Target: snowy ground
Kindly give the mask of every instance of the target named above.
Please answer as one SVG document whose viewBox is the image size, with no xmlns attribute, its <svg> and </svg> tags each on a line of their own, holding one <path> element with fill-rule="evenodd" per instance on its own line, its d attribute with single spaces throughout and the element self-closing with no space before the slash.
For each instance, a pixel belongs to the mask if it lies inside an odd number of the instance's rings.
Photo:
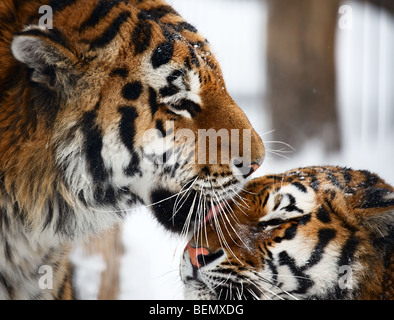
<svg viewBox="0 0 394 320">
<path fill-rule="evenodd" d="M 330 164 L 368 169 L 382 175 L 389 183 L 394 184 L 394 91 L 390 90 L 394 83 L 394 21 L 386 14 L 349 1 L 353 16 L 353 27 L 345 30 L 338 29 L 338 43 L 337 58 L 339 101 L 341 120 L 341 130 L 344 146 L 342 152 L 335 154 L 325 154 L 317 141 L 309 141 L 302 150 L 284 154 L 287 159 L 268 153 L 265 164 L 258 170 L 257 175 L 282 171 L 299 166 Z M 270 141 L 270 131 L 275 128 L 270 127 L 269 115 L 264 112 L 263 102 L 265 81 L 264 40 L 264 30 L 267 18 L 266 10 L 261 1 L 255 0 L 242 1 L 228 0 L 171 0 L 172 5 L 191 23 L 195 25 L 209 40 L 222 66 L 228 89 L 236 101 L 246 112 L 255 128 L 265 141 Z M 126 253 L 123 259 L 121 274 L 122 281 L 120 299 L 182 299 L 183 292 L 179 277 L 178 264 L 185 245 L 180 240 L 166 232 L 157 224 L 145 208 L 138 208 L 126 222 L 123 236 Z M 97 280 L 103 267 L 99 256 L 83 260 L 77 253 L 80 264 L 78 271 L 82 298 L 94 299 L 97 295 Z M 281 149 L 284 145 L 267 143 L 267 149 Z"/>
</svg>

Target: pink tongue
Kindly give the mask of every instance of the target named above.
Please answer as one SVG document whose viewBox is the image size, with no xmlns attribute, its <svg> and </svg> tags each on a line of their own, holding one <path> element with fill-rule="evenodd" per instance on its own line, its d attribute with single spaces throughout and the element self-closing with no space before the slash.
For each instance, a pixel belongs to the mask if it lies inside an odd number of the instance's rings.
<svg viewBox="0 0 394 320">
<path fill-rule="evenodd" d="M 231 200 L 224 200 L 220 202 L 211 207 L 208 213 L 205 217 L 203 221 L 200 226 L 200 228 L 216 216 L 217 216 L 222 213 L 223 209 L 227 207 Z"/>
<path fill-rule="evenodd" d="M 212 219 L 216 216 L 217 216 L 223 212 L 223 209 L 231 203 L 231 202 L 230 198 L 229 200 L 224 200 L 216 204 L 212 207 L 210 209 L 208 213 L 205 217 L 203 221 L 201 222 L 199 227 L 200 229 L 205 225 Z M 192 240 L 190 240 L 184 250 L 186 251 L 189 247 L 193 247 L 191 245 Z"/>
</svg>

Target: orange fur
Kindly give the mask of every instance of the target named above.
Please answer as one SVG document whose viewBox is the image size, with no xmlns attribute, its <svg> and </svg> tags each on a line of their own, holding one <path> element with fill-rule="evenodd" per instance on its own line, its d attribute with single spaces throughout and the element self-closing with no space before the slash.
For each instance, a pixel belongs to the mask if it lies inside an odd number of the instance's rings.
<svg viewBox="0 0 394 320">
<path fill-rule="evenodd" d="M 289 293 L 301 299 L 394 299 L 393 288 L 394 188 L 376 175 L 365 171 L 359 171 L 336 167 L 311 167 L 292 170 L 281 174 L 266 176 L 252 180 L 228 208 L 225 203 L 216 218 L 201 228 L 187 246 L 194 249 L 185 251 L 183 266 L 183 277 L 186 287 L 194 298 L 205 295 L 210 296 L 211 288 L 216 286 L 218 292 L 222 290 L 222 297 L 229 294 L 236 297 L 241 287 L 253 280 L 256 286 L 250 289 L 257 295 L 262 293 L 256 289 L 259 284 L 269 288 L 262 294 L 262 298 L 270 296 L 271 290 L 280 289 L 274 286 L 270 287 L 270 283 L 278 280 L 278 285 Z M 344 289 L 337 286 L 342 276 L 340 266 L 351 267 L 354 286 L 350 289 Z M 314 293 L 308 293 L 307 289 L 289 289 L 293 280 L 291 272 L 285 273 L 287 265 L 298 278 L 309 277 L 299 287 L 309 288 Z M 208 287 L 203 289 L 195 285 L 190 275 L 190 262 L 198 272 L 197 281 L 206 282 Z M 195 264 L 196 257 L 189 257 L 197 250 L 203 249 L 209 252 L 200 256 L 198 261 L 208 260 L 205 267 Z M 224 250 L 224 256 L 220 260 L 212 261 L 211 255 Z M 211 273 L 217 280 L 217 284 L 209 282 Z M 260 274 L 266 280 L 255 280 L 255 274 Z M 231 284 L 225 285 L 229 279 L 235 279 L 231 289 Z M 329 282 L 330 276 L 338 282 Z M 219 275 L 224 272 L 222 283 Z M 281 278 L 281 272 L 286 275 Z M 287 297 L 279 291 L 282 297 Z"/>
<path fill-rule="evenodd" d="M 0 218 L 6 221 L 1 225 L 4 247 L 9 243 L 19 243 L 14 251 L 21 255 L 40 249 L 29 261 L 34 270 L 40 257 L 65 268 L 67 259 L 52 261 L 64 247 L 110 229 L 119 222 L 135 203 L 161 203 L 152 210 L 157 218 L 169 229 L 180 232 L 185 218 L 180 214 L 177 226 L 169 224 L 166 215 L 172 215 L 171 204 L 164 204 L 154 197 L 168 197 L 168 193 L 177 193 L 194 179 L 202 184 L 210 183 L 203 196 L 212 197 L 216 189 L 225 190 L 219 179 L 241 187 L 247 174 L 239 174 L 234 164 L 221 162 L 199 165 L 197 155 L 205 142 L 197 140 L 199 129 L 250 130 L 252 147 L 243 154 L 243 136 L 238 142 L 241 157 L 249 156 L 248 169 L 260 165 L 265 155 L 263 143 L 244 114 L 227 93 L 220 68 L 205 38 L 192 26 L 183 20 L 165 1 L 103 0 L 58 1 L 54 0 L 3 0 L 0 4 Z M 146 165 L 153 158 L 147 153 L 144 136 L 148 129 L 156 129 L 161 134 L 166 121 L 173 121 L 175 132 L 187 129 L 195 135 L 196 145 L 191 146 L 174 139 L 173 143 L 178 162 L 172 166 L 156 162 Z M 59 298 L 55 291 L 43 293 L 32 285 L 25 287 L 15 281 L 15 286 L 22 288 L 16 292 L 0 287 L 0 297 L 15 298 Z M 53 30 L 37 26 L 40 19 L 39 9 L 43 4 L 53 7 Z M 57 275 L 57 287 L 65 296 L 70 297 L 70 273 L 60 271 Z M 7 249 L 3 254 L 7 272 L 22 267 L 11 261 Z M 193 190 L 196 194 L 204 188 L 196 184 Z M 193 164 L 187 161 L 194 154 L 197 161 Z M 38 276 L 34 273 L 24 284 Z M 160 157 L 163 151 L 154 150 Z M 190 208 L 184 206 L 185 215 Z"/>
</svg>

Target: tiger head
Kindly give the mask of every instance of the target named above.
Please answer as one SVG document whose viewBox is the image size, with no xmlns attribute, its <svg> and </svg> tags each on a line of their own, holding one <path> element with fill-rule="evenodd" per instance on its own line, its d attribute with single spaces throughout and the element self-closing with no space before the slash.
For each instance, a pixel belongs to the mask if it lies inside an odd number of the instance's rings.
<svg viewBox="0 0 394 320">
<path fill-rule="evenodd" d="M 13 60 L 7 64 L 6 74 L 18 84 L 7 92 L 6 105 L 15 110 L 12 121 L 0 118 L 0 122 L 21 123 L 21 129 L 7 146 L 2 142 L 8 168 L 0 168 L 4 173 L 5 184 L 15 183 L 20 191 L 17 201 L 27 208 L 49 206 L 46 202 L 37 200 L 57 196 L 64 200 L 62 205 L 86 212 L 93 209 L 100 213 L 104 221 L 109 216 L 123 215 L 137 202 L 152 206 L 157 219 L 169 229 L 180 232 L 188 219 L 191 225 L 195 218 L 210 205 L 234 194 L 245 183 L 245 179 L 262 163 L 264 156 L 264 145 L 245 115 L 227 92 L 219 64 L 210 50 L 209 43 L 173 9 L 163 1 L 103 0 L 79 1 L 32 1 L 20 5 L 18 9 L 29 17 L 18 21 L 14 34 L 8 33 Z M 39 26 L 39 7 L 47 3 L 53 12 L 52 29 Z M 2 138 L 6 128 L 1 124 Z M 216 138 L 217 146 L 211 143 Z"/>
<path fill-rule="evenodd" d="M 251 181 L 242 193 L 231 202 L 224 202 L 215 207 L 185 249 L 181 265 L 181 274 L 185 287 L 185 297 L 192 299 L 394 299 L 393 287 L 394 253 L 394 189 L 376 175 L 366 171 L 357 171 L 336 167 L 312 167 L 290 171 L 283 174 L 262 177 Z"/>
</svg>

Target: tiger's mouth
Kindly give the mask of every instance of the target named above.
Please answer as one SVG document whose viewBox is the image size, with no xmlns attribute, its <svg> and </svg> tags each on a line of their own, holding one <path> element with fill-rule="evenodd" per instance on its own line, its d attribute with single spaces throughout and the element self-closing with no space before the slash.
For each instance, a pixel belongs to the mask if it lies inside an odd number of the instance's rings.
<svg viewBox="0 0 394 320">
<path fill-rule="evenodd" d="M 167 229 L 176 233 L 183 234 L 190 238 L 197 232 L 209 223 L 216 222 L 219 217 L 230 210 L 231 199 L 223 199 L 223 195 L 209 198 L 205 195 L 203 190 L 189 190 L 186 194 L 176 193 L 164 188 L 156 188 L 151 194 L 151 199 L 152 203 L 151 208 L 157 220 Z"/>
<path fill-rule="evenodd" d="M 226 214 L 226 209 L 230 206 L 233 201 L 232 199 L 224 199 L 219 202 L 213 203 L 209 208 L 208 206 L 208 211 L 205 215 L 203 219 L 199 224 L 198 228 L 196 228 L 194 234 L 192 234 L 190 238 L 189 238 L 185 248 L 184 251 L 188 250 L 188 247 L 192 246 L 193 248 L 194 244 L 194 240 L 199 238 L 199 234 L 204 233 L 204 229 L 209 223 L 214 229 L 214 226 L 217 222 L 220 216 L 224 214 Z"/>
<path fill-rule="evenodd" d="M 230 197 L 229 199 L 225 199 L 218 202 L 212 204 L 209 209 L 208 213 L 206 214 L 204 219 L 200 224 L 200 229 L 206 226 L 208 223 L 213 224 L 214 221 L 223 214 L 226 214 L 226 210 L 230 210 L 229 209 L 233 201 Z"/>
</svg>

